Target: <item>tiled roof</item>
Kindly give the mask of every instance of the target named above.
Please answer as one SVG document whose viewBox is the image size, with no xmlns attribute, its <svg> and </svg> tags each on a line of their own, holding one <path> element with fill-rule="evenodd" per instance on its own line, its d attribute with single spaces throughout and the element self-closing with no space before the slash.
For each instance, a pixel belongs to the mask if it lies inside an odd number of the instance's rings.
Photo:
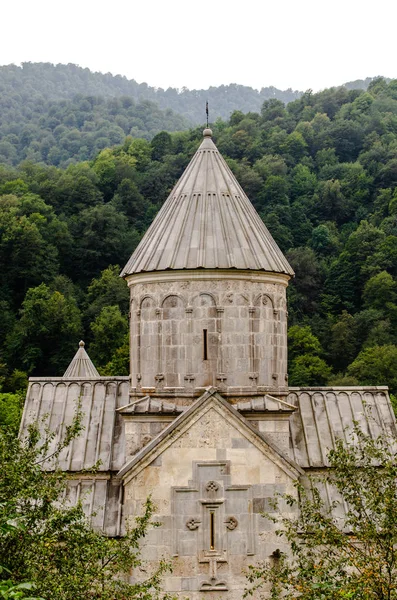
<svg viewBox="0 0 397 600">
<path fill-rule="evenodd" d="M 143 272 L 186 269 L 227 269 L 256 270 L 294 275 L 293 271 L 251 203 L 211 139 L 212 132 L 207 128 L 204 132 L 204 139 L 188 166 L 131 257 L 122 272 L 122 276 Z"/>
<path fill-rule="evenodd" d="M 137 415 L 142 414 L 173 414 L 175 415 L 181 413 L 186 407 L 181 406 L 174 403 L 165 402 L 165 401 L 152 398 L 149 395 L 144 397 L 118 409 L 117 409 L 119 413 L 124 415 L 131 414 Z"/>
<path fill-rule="evenodd" d="M 43 431 L 46 425 L 56 434 L 53 442 L 54 446 L 61 438 L 65 428 L 72 420 L 78 399 L 81 400 L 83 415 L 83 432 L 60 455 L 59 468 L 74 474 L 68 484 L 67 498 L 72 502 L 80 497 L 85 505 L 85 510 L 93 525 L 111 535 L 119 535 L 121 505 L 119 483 L 114 477 L 125 462 L 125 444 L 122 414 L 165 414 L 177 416 L 189 408 L 147 397 L 129 404 L 129 377 L 102 377 L 77 381 L 63 378 L 31 378 L 21 425 L 21 436 L 25 433 L 30 422 L 38 422 Z M 279 412 L 290 413 L 290 458 L 303 469 L 317 469 L 328 465 L 327 454 L 339 436 L 349 442 L 349 433 L 355 420 L 363 431 L 374 437 L 383 434 L 397 438 L 396 422 L 388 397 L 387 387 L 325 388 L 291 388 L 286 402 L 268 396 L 257 399 L 241 401 L 232 407 L 243 413 L 256 412 Z M 82 469 L 89 471 L 98 460 L 100 463 L 97 474 L 79 474 Z M 105 501 L 108 508 L 104 511 Z"/>
<path fill-rule="evenodd" d="M 107 378 L 103 377 L 98 380 L 79 382 L 62 378 L 42 379 L 31 378 L 21 427 L 21 431 L 26 430 L 29 423 L 43 419 L 57 435 L 54 444 L 59 440 L 63 430 L 72 420 L 78 398 L 81 398 L 83 414 L 83 432 L 60 457 L 60 467 L 68 471 L 77 471 L 90 468 L 97 460 L 102 461 L 98 471 L 118 471 L 124 462 L 124 436 L 122 424 L 122 414 L 179 414 L 187 408 L 147 397 L 128 405 L 129 383 L 128 377 Z M 362 429 L 374 437 L 382 433 L 396 436 L 396 422 L 390 404 L 386 387 L 354 387 L 348 388 L 291 388 L 286 404 L 276 399 L 271 404 L 269 398 L 239 402 L 233 407 L 243 413 L 265 411 L 292 412 L 290 419 L 291 442 L 291 457 L 303 468 L 314 468 L 327 466 L 327 453 L 332 448 L 337 437 L 348 439 L 347 427 L 351 429 L 356 420 Z"/>
<path fill-rule="evenodd" d="M 84 347 L 85 345 L 83 341 L 79 341 L 79 348 L 64 374 L 64 378 L 68 379 L 75 378 L 99 378 L 100 376 L 94 365 L 88 355 Z"/>
<path fill-rule="evenodd" d="M 122 516 L 122 486 L 120 481 L 112 478 L 84 476 L 68 479 L 63 500 L 66 505 L 74 505 L 80 500 L 84 512 L 92 527 L 97 530 L 102 531 L 109 536 L 120 536 L 124 531 Z"/>
<path fill-rule="evenodd" d="M 362 431 L 375 438 L 380 435 L 384 435 L 396 438 L 397 434 L 395 417 L 388 396 L 388 389 L 385 385 L 375 387 L 325 388 L 291 388 L 287 401 L 298 408 L 290 418 L 291 445 L 292 457 L 302 468 L 320 468 L 328 465 L 327 454 L 334 446 L 336 438 L 342 438 L 347 442 L 351 441 L 350 435 L 355 421 Z"/>
<path fill-rule="evenodd" d="M 122 420 L 116 409 L 126 404 L 129 397 L 129 377 L 104 377 L 83 381 L 61 378 L 31 378 L 29 384 L 21 426 L 21 433 L 27 430 L 29 423 L 37 422 L 44 433 L 46 424 L 52 432 L 56 432 L 53 442 L 54 447 L 62 437 L 65 427 L 71 423 L 76 410 L 77 402 L 81 401 L 83 431 L 80 436 L 72 441 L 69 447 L 63 450 L 59 458 L 59 467 L 63 470 L 71 472 L 91 469 L 96 462 L 100 461 L 99 471 L 117 471 L 124 462 L 124 434 Z"/>
<path fill-rule="evenodd" d="M 291 413 L 296 410 L 296 407 L 270 395 L 265 395 L 265 396 L 239 401 L 234 406 L 237 410 L 244 413 L 281 412 Z"/>
</svg>

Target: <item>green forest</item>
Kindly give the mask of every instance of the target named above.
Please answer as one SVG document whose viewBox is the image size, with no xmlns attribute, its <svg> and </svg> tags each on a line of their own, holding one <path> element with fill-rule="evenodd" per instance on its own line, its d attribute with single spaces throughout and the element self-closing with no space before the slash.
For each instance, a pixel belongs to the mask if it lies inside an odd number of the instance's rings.
<svg viewBox="0 0 397 600">
<path fill-rule="evenodd" d="M 277 89 L 273 86 L 265 87 L 258 91 L 251 87 L 235 84 L 223 85 L 205 90 L 184 88 L 178 89 L 170 87 L 166 90 L 128 79 L 124 76 L 98 73 L 74 64 L 31 63 L 26 61 L 21 67 L 14 65 L 0 66 L 0 90 L 18 101 L 18 93 L 27 98 L 54 100 L 71 99 L 76 95 L 91 96 L 106 98 L 119 97 L 129 97 L 138 102 L 145 100 L 157 103 L 162 110 L 170 109 L 186 117 L 193 124 L 201 123 L 204 103 L 208 100 L 211 105 L 214 117 L 228 118 L 233 110 L 237 108 L 245 111 L 258 110 L 265 99 L 275 98 L 287 103 L 301 96 L 302 92 L 298 91 Z M 354 81 L 355 87 L 366 87 L 371 79 Z"/>
<path fill-rule="evenodd" d="M 215 142 L 297 274 L 289 285 L 289 385 L 389 385 L 392 392 L 397 393 L 397 80 L 388 82 L 380 77 L 369 83 L 368 89 L 333 88 L 315 94 L 307 92 L 286 105 L 276 98 L 264 100 L 258 113 L 235 110 L 228 120 L 218 119 L 212 124 Z M 202 126 L 172 133 L 151 127 L 151 105 L 143 103 L 147 111 L 145 138 L 120 126 L 119 137 L 93 147 L 85 154 L 76 140 L 76 155 L 81 162 L 59 159 L 57 163 L 41 151 L 24 153 L 33 143 L 26 138 L 26 144 L 17 134 L 0 133 L 0 150 L 13 134 L 19 139 L 19 149 L 12 159 L 0 163 L 0 261 L 3 269 L 0 283 L 0 379 L 3 392 L 15 392 L 25 386 L 26 376 L 62 376 L 82 337 L 86 342 L 88 352 L 102 375 L 128 374 L 128 294 L 125 282 L 118 277 L 121 269 L 202 140 Z M 101 110 L 113 103 L 114 124 L 124 114 L 126 99 L 102 99 Z M 161 128 L 178 128 L 183 126 L 183 118 L 153 107 L 160 122 L 164 115 L 174 124 L 165 123 Z M 45 132 L 48 116 L 42 103 L 43 114 L 35 126 Z M 55 114 L 64 101 L 66 114 L 69 100 L 57 101 Z M 135 111 L 142 105 L 131 99 Z M 94 118 L 92 135 L 99 123 Z"/>
<path fill-rule="evenodd" d="M 259 112 L 265 100 L 275 98 L 287 103 L 300 97 L 303 93 L 290 90 L 283 91 L 273 87 L 262 88 L 259 92 L 250 87 L 234 84 L 210 88 L 206 90 L 169 89 L 154 88 L 119 75 L 95 73 L 72 64 L 24 63 L 19 67 L 14 65 L 0 66 L 0 163 L 18 165 L 23 159 L 66 168 L 69 164 L 94 159 L 99 151 L 122 143 L 127 135 L 150 140 L 163 129 L 169 132 L 184 130 L 203 122 L 205 102 L 209 102 L 212 119 L 228 119 L 234 110 Z M 348 86 L 367 88 L 371 78 L 346 84 Z"/>
</svg>

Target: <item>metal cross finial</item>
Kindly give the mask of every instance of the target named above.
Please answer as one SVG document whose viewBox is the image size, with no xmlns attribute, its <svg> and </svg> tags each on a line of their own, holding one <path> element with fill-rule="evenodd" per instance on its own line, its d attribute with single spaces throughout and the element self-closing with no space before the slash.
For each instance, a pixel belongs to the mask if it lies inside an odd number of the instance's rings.
<svg viewBox="0 0 397 600">
<path fill-rule="evenodd" d="M 208 129 L 209 126 L 209 116 L 208 101 L 206 101 L 206 125 Z"/>
</svg>

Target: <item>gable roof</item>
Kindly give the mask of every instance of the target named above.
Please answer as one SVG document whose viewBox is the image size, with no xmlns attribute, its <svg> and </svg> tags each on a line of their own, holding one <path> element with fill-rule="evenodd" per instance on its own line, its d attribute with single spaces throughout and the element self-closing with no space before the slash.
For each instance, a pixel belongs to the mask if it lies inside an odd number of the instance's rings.
<svg viewBox="0 0 397 600">
<path fill-rule="evenodd" d="M 139 467 L 143 468 L 152 461 L 180 435 L 189 427 L 190 420 L 200 412 L 204 413 L 211 405 L 219 407 L 230 416 L 235 423 L 246 432 L 253 441 L 254 439 L 263 451 L 265 445 L 269 453 L 278 464 L 285 471 L 291 476 L 296 477 L 303 474 L 302 469 L 287 455 L 283 453 L 265 433 L 261 433 L 256 429 L 228 402 L 217 392 L 215 388 L 209 387 L 206 391 L 200 398 L 164 429 L 156 437 L 121 468 L 116 477 L 132 477 L 132 471 Z"/>
<path fill-rule="evenodd" d="M 173 415 L 179 414 L 188 409 L 188 406 L 164 401 L 147 395 L 143 397 L 117 409 L 120 414 L 127 415 L 132 415 L 149 414 L 153 415 L 158 414 L 164 415 L 168 414 Z M 236 410 L 242 413 L 290 413 L 296 411 L 297 407 L 271 395 L 267 394 L 263 396 L 241 400 L 232 405 Z"/>
<path fill-rule="evenodd" d="M 58 465 L 63 471 L 76 472 L 92 469 L 93 465 L 99 460 L 98 472 L 118 471 L 124 463 L 125 439 L 122 418 L 116 409 L 126 404 L 129 397 L 129 377 L 105 377 L 81 379 L 71 378 L 30 378 L 20 429 L 22 438 L 26 434 L 31 423 L 36 423 L 42 436 L 45 437 L 47 427 L 54 435 L 49 452 L 49 456 L 63 437 L 66 427 L 71 424 L 76 411 L 76 407 L 80 399 L 82 415 L 82 432 L 60 453 Z M 51 471 L 55 465 L 51 462 L 43 466 Z"/>
<path fill-rule="evenodd" d="M 111 470 L 116 472 L 125 467 L 123 414 L 142 415 L 155 414 L 175 416 L 183 409 L 183 414 L 191 414 L 197 405 L 197 401 L 189 408 L 162 402 L 158 399 L 151 398 L 149 403 L 147 397 L 128 404 L 129 394 L 129 377 L 78 378 L 30 378 L 20 431 L 21 435 L 25 434 L 30 423 L 37 423 L 43 433 L 46 425 L 55 433 L 54 444 L 60 439 L 66 426 L 71 422 L 76 408 L 76 402 L 81 398 L 84 430 L 61 455 L 59 465 L 63 470 L 77 472 L 83 469 L 90 469 L 97 459 L 101 459 L 100 472 Z M 328 465 L 327 455 L 339 436 L 350 441 L 346 428 L 352 428 L 354 420 L 359 423 L 363 431 L 374 437 L 382 434 L 397 438 L 396 422 L 388 396 L 388 388 L 384 386 L 373 387 L 355 387 L 346 388 L 290 388 L 285 409 L 269 413 L 290 415 L 290 446 L 293 459 L 302 469 L 321 468 Z M 239 402 L 233 406 L 222 399 L 222 406 L 227 406 L 230 413 L 240 416 L 238 410 L 247 415 L 259 414 L 258 399 L 248 402 Z M 253 429 L 247 419 L 241 417 L 247 428 Z M 178 426 L 178 417 L 170 425 Z M 275 445 L 265 436 L 270 447 Z M 291 415 L 289 407 L 296 407 Z M 255 430 L 256 435 L 262 436 Z M 207 392 L 199 400 L 206 396 Z"/>
<path fill-rule="evenodd" d="M 290 416 L 290 430 L 292 457 L 302 468 L 320 468 L 329 466 L 328 457 L 329 451 L 334 448 L 336 439 L 341 439 L 348 443 L 352 443 L 351 434 L 354 423 L 358 424 L 362 431 L 374 439 L 381 435 L 393 439 L 397 438 L 396 421 L 388 394 L 387 386 L 354 386 L 346 387 L 290 388 L 287 401 L 298 409 Z"/>
<path fill-rule="evenodd" d="M 258 270 L 285 274 L 293 276 L 294 272 L 218 150 L 211 138 L 213 132 L 209 129 L 205 129 L 202 143 L 120 275 L 127 276 L 135 273 L 156 271 L 203 268 L 208 269 L 225 269 Z"/>
<path fill-rule="evenodd" d="M 100 375 L 89 357 L 84 347 L 85 345 L 84 341 L 81 340 L 79 343 L 79 348 L 68 367 L 63 376 L 63 378 L 71 379 L 76 378 L 99 378 Z"/>
</svg>

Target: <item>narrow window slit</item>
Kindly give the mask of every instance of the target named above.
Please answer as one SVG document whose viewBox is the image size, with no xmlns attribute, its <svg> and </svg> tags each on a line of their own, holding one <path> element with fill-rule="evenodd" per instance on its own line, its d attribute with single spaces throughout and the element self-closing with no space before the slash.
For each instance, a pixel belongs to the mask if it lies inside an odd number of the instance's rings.
<svg viewBox="0 0 397 600">
<path fill-rule="evenodd" d="M 207 329 L 203 329 L 203 360 L 208 360 L 208 340 Z"/>
<path fill-rule="evenodd" d="M 210 513 L 210 550 L 214 550 L 215 548 L 215 514 L 212 510 Z"/>
</svg>

